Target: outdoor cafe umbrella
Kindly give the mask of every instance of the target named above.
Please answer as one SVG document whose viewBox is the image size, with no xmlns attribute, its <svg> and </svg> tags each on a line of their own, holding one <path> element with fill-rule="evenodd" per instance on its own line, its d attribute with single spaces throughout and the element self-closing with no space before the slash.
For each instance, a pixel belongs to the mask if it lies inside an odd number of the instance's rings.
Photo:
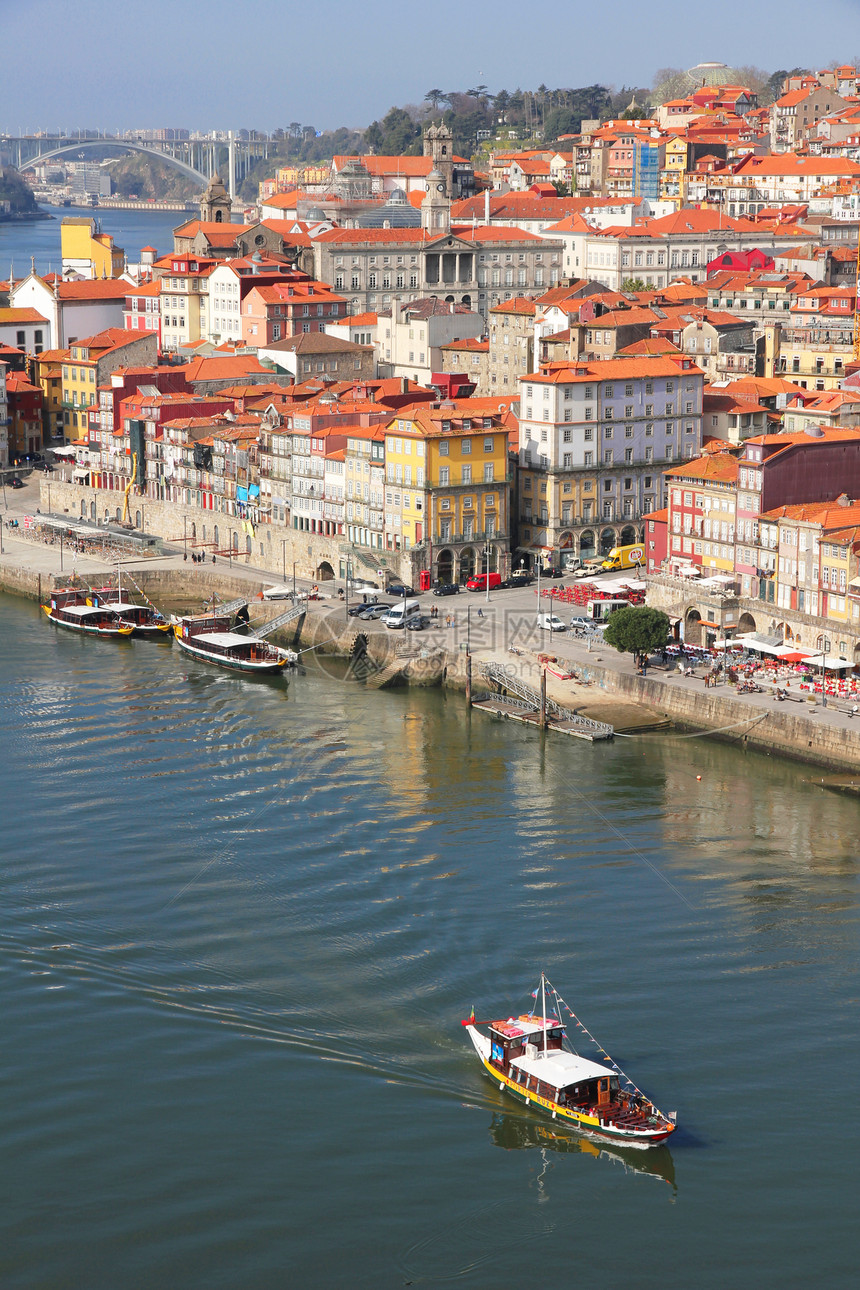
<svg viewBox="0 0 860 1290">
<path fill-rule="evenodd" d="M 781 661 L 788 663 L 798 663 L 808 661 L 811 657 L 810 655 L 802 652 L 795 651 L 781 655 Z"/>
</svg>

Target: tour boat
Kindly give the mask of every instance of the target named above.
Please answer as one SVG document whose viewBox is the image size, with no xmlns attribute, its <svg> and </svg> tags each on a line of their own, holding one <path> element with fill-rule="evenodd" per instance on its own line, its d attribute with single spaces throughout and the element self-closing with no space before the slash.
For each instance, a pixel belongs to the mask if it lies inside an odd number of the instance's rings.
<svg viewBox="0 0 860 1290">
<path fill-rule="evenodd" d="M 242 635 L 232 630 L 233 616 L 228 614 L 209 613 L 199 615 L 179 617 L 173 624 L 174 635 L 181 649 L 194 657 L 229 669 L 256 674 L 270 674 L 279 672 L 291 661 L 289 652 L 280 649 L 259 637 Z"/>
<path fill-rule="evenodd" d="M 484 1069 L 506 1091 L 561 1123 L 565 1123 L 586 1133 L 642 1147 L 664 1142 L 676 1130 L 675 1113 L 664 1114 L 641 1092 L 593 1038 L 542 973 L 531 1012 L 497 1020 L 476 1022 L 474 1014 L 461 1023 L 467 1030 Z M 564 1010 L 571 1022 L 599 1049 L 600 1062 L 579 1055 L 568 1041 L 561 1015 Z M 554 1001 L 554 1008 L 547 1012 L 547 995 Z M 483 1034 L 477 1027 L 486 1027 L 488 1034 Z"/>
<path fill-rule="evenodd" d="M 58 589 L 51 592 L 46 603 L 41 606 L 49 620 L 60 626 L 85 633 L 102 636 L 130 636 L 134 629 L 131 623 L 125 621 L 115 608 L 88 603 L 87 589 Z"/>
<path fill-rule="evenodd" d="M 144 604 L 128 601 L 123 593 L 120 571 L 117 567 L 116 587 L 92 588 L 89 601 L 94 606 L 102 606 L 112 609 L 120 615 L 124 621 L 131 624 L 136 634 L 155 638 L 169 636 L 172 624 L 149 602 Z"/>
</svg>

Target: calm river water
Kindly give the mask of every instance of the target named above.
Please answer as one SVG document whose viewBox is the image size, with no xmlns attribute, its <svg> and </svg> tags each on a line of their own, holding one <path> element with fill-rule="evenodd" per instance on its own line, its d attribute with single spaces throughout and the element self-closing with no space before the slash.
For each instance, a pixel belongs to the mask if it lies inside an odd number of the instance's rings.
<svg viewBox="0 0 860 1290">
<path fill-rule="evenodd" d="M 814 771 L 693 738 L 659 735 L 593 747 L 466 712 L 460 694 L 374 691 L 319 673 L 255 683 L 194 664 L 163 644 L 81 640 L 49 627 L 31 603 L 0 596 L 0 702 L 3 1062 L 0 1110 L 4 1236 L 0 1249 L 3 1290 L 336 1287 L 520 1285 L 781 1290 L 855 1283 L 858 1034 L 858 804 L 816 787 Z M 505 1099 L 481 1073 L 459 1022 L 474 1004 L 482 1016 L 525 1010 L 542 966 L 605 1047 L 680 1125 L 669 1149 L 627 1153 L 569 1137 Z"/>
<path fill-rule="evenodd" d="M 134 210 L 43 206 L 42 210 L 51 215 L 54 219 L 9 223 L 0 222 L 0 280 L 8 278 L 11 262 L 17 280 L 30 271 L 30 259 L 34 257 L 36 272 L 61 271 L 60 229 L 62 218 L 90 217 L 99 221 L 103 232 L 113 236 L 115 244 L 123 249 L 130 263 L 138 263 L 142 246 L 152 245 L 163 255 L 173 250 L 173 229 L 195 215 L 176 212 L 153 212 Z"/>
</svg>

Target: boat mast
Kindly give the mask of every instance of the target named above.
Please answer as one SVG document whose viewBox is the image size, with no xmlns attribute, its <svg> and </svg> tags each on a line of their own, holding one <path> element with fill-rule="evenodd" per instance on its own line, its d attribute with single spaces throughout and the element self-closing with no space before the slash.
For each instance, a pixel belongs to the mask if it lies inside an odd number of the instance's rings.
<svg viewBox="0 0 860 1290">
<path fill-rule="evenodd" d="M 546 980 L 544 972 L 542 972 L 541 979 L 542 1006 L 543 1026 L 543 1050 L 545 1056 L 547 1052 L 546 1014 Z"/>
</svg>

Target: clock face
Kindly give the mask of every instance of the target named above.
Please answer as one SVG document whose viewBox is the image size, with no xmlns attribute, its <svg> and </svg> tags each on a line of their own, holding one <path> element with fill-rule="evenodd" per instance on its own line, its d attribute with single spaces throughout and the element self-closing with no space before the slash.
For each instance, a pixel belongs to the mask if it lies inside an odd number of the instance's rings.
<svg viewBox="0 0 860 1290">
<path fill-rule="evenodd" d="M 445 192 L 445 185 L 441 183 L 437 185 L 437 191 L 441 193 Z"/>
</svg>

